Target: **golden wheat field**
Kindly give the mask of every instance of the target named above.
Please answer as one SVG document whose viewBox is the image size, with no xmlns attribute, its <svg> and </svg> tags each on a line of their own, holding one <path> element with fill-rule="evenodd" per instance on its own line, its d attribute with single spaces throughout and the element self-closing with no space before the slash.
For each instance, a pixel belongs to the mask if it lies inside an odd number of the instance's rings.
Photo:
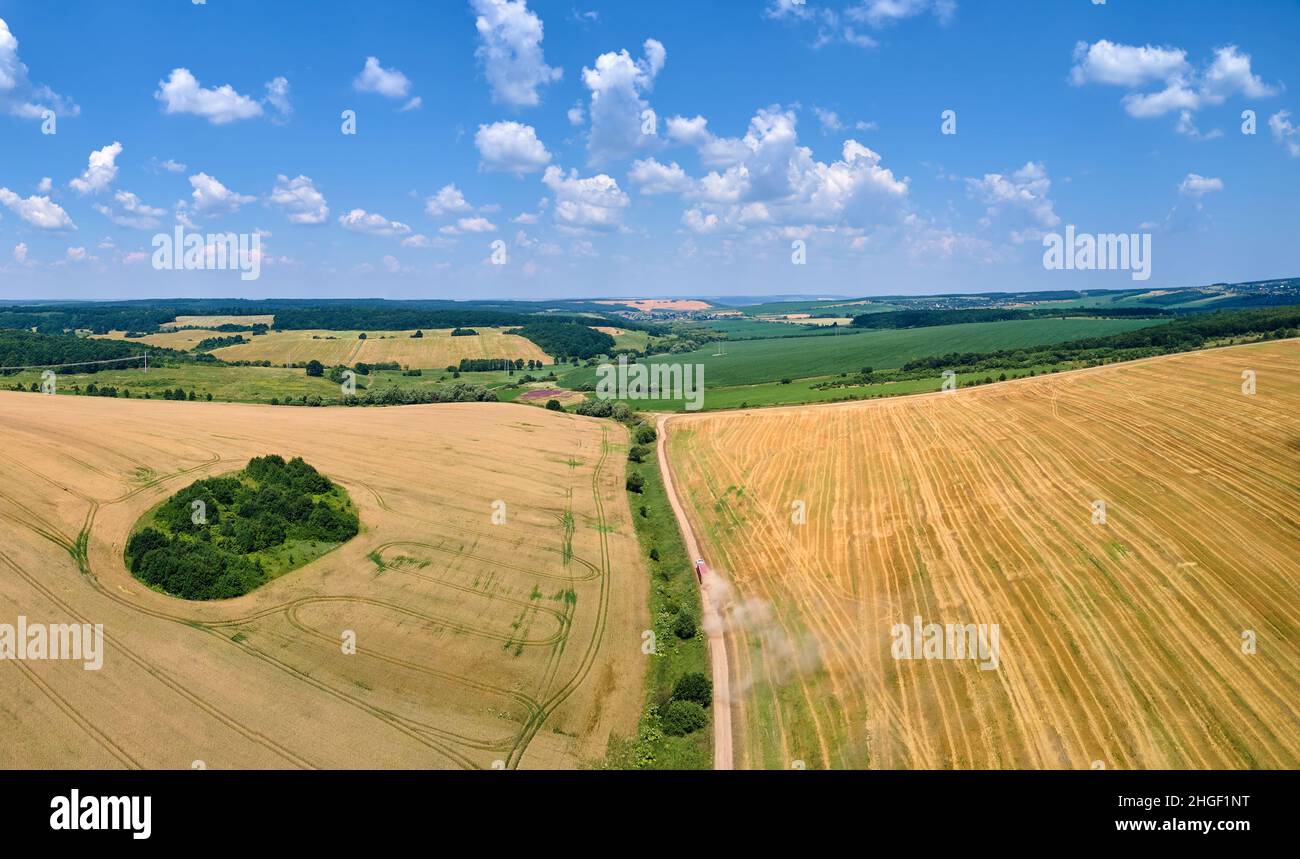
<svg viewBox="0 0 1300 859">
<path fill-rule="evenodd" d="M 414 331 L 367 331 L 365 340 L 360 338 L 361 331 L 305 330 L 272 331 L 262 335 L 241 334 L 251 342 L 212 350 L 214 356 L 227 361 L 268 361 L 278 366 L 317 360 L 329 366 L 396 362 L 409 368 L 441 368 L 459 364 L 460 359 L 499 358 L 534 360 L 550 363 L 551 359 L 535 343 L 521 336 L 505 333 L 505 328 L 476 328 L 477 336 L 451 337 L 451 329 L 427 329 L 422 338 L 413 338 Z M 206 328 L 161 332 L 130 340 L 187 352 L 205 338 L 228 337 L 235 335 Z M 125 332 L 110 332 L 105 338 L 125 340 Z"/>
<path fill-rule="evenodd" d="M 127 338 L 124 331 L 114 331 L 101 335 L 92 335 L 92 339 L 113 339 L 134 343 L 138 342 L 153 346 L 181 351 L 190 351 L 202 341 L 209 338 L 234 336 L 234 334 L 211 329 L 197 328 L 186 328 L 178 330 L 166 330 L 141 337 Z M 244 337 L 252 336 L 245 332 Z"/>
<path fill-rule="evenodd" d="M 626 430 L 610 423 L 510 404 L 451 404 L 378 409 L 294 409 L 252 405 L 125 400 L 0 392 L 0 622 L 104 624 L 105 664 L 96 672 L 72 662 L 4 660 L 0 665 L 0 768 L 86 767 L 207 768 L 566 768 L 602 754 L 610 733 L 633 734 L 643 698 L 646 577 L 622 485 Z M 250 457 L 267 453 L 302 457 L 348 491 L 361 519 L 362 533 L 329 554 L 236 600 L 191 603 L 150 590 L 131 576 L 123 564 L 124 540 L 141 514 L 194 480 L 243 468 Z M 355 633 L 356 653 L 343 652 L 346 632 Z"/>
<path fill-rule="evenodd" d="M 225 361 L 271 361 L 274 365 L 317 360 L 327 365 L 392 362 L 413 368 L 440 368 L 458 364 L 462 358 L 505 358 L 550 362 L 550 358 L 533 342 L 499 328 L 476 328 L 477 336 L 451 337 L 451 329 L 425 329 L 423 338 L 413 338 L 414 331 L 369 331 L 365 340 L 360 339 L 360 331 L 299 330 L 274 332 L 250 338 L 249 343 L 213 350 L 213 355 Z"/>
<path fill-rule="evenodd" d="M 178 316 L 171 322 L 162 324 L 162 328 L 177 327 L 214 328 L 226 324 L 247 326 L 261 324 L 269 326 L 273 324 L 275 318 L 273 314 L 263 315 L 200 315 Z"/>
<path fill-rule="evenodd" d="M 730 580 L 733 593 L 721 594 L 731 663 L 737 766 L 920 768 L 1296 768 L 1300 759 L 1300 341 L 1281 341 L 1161 358 L 948 393 L 870 402 L 681 417 L 668 421 L 670 461 L 711 564 Z M 924 624 L 982 624 L 996 660 L 965 659 L 944 636 L 904 659 L 915 617 Z M 1255 372 L 1256 394 L 1242 392 L 1246 370 Z"/>
</svg>

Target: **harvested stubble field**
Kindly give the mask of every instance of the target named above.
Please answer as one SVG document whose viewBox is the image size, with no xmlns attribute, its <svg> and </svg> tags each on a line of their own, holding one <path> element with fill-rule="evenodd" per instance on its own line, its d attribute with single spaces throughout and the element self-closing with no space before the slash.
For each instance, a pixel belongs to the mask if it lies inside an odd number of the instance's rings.
<svg viewBox="0 0 1300 859">
<path fill-rule="evenodd" d="M 732 665 L 737 766 L 789 768 L 796 759 L 811 767 L 938 768 L 1296 768 L 1300 761 L 1300 502 L 1300 341 L 1281 341 L 1174 356 L 962 391 L 882 401 L 673 418 L 667 426 L 674 472 L 709 561 L 733 582 L 725 620 Z M 1000 666 L 981 671 L 973 661 L 895 660 L 891 630 L 920 616 L 923 623 L 999 624 Z M 1257 394 L 1242 394 L 1242 372 L 1257 371 Z M 1105 524 L 1093 524 L 1094 501 L 1106 502 Z M 1257 653 L 1243 653 L 1243 631 L 1256 635 Z M 795 501 L 806 503 L 806 525 L 793 523 Z"/>
<path fill-rule="evenodd" d="M 134 338 L 127 338 L 124 331 L 113 331 L 103 335 L 92 335 L 92 339 L 106 339 L 121 340 L 133 343 L 142 343 L 153 346 L 181 351 L 189 351 L 206 339 L 218 337 L 230 337 L 240 333 L 247 338 L 253 336 L 247 332 L 220 332 L 212 329 L 186 328 L 179 330 L 168 330 Z"/>
<path fill-rule="evenodd" d="M 602 754 L 610 732 L 634 733 L 641 703 L 647 582 L 623 488 L 624 429 L 612 423 L 508 404 L 435 405 L 366 410 L 308 410 L 237 404 L 133 401 L 0 392 L 0 622 L 103 623 L 106 649 L 101 671 L 85 671 L 79 661 L 0 662 L 0 767 L 60 768 L 81 767 L 219 768 L 340 767 L 419 768 L 569 767 Z M 337 550 L 238 599 L 198 604 L 166 596 L 141 585 L 123 566 L 124 541 L 140 514 L 196 479 L 240 469 L 250 457 L 271 452 L 306 458 L 352 495 L 363 531 Z M 356 654 L 343 653 L 344 631 L 356 632 Z M 506 523 L 491 522 L 498 499 L 505 502 Z"/>
<path fill-rule="evenodd" d="M 392 362 L 413 368 L 441 368 L 459 364 L 460 359 L 502 358 L 544 361 L 549 364 L 551 359 L 533 342 L 517 335 L 504 333 L 506 328 L 475 328 L 478 335 L 451 337 L 451 329 L 427 329 L 422 338 L 413 338 L 414 331 L 366 331 L 366 339 L 360 339 L 361 331 L 306 330 L 276 331 L 257 336 L 245 335 L 251 342 L 213 350 L 213 356 L 228 361 L 268 361 L 278 365 L 317 360 L 327 365 Z"/>
<path fill-rule="evenodd" d="M 274 322 L 274 314 L 264 315 L 201 315 L 179 316 L 171 322 L 162 324 L 163 328 L 185 327 L 206 328 L 215 328 L 222 325 L 233 325 L 250 326 L 260 324 L 271 326 Z"/>
</svg>

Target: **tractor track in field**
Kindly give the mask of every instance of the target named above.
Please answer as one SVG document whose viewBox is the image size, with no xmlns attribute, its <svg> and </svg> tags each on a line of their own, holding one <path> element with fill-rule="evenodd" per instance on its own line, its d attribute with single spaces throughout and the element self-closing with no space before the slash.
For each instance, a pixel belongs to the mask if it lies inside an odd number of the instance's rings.
<svg viewBox="0 0 1300 859">
<path fill-rule="evenodd" d="M 565 572 L 556 573 L 498 561 L 479 552 L 455 550 L 448 545 L 456 536 L 432 542 L 393 540 L 375 548 L 378 552 L 405 547 L 448 554 L 532 579 L 558 581 L 570 586 L 599 579 L 593 627 L 579 654 L 571 653 L 569 638 L 576 616 L 576 602 L 565 596 L 563 610 L 448 582 L 378 557 L 382 571 L 400 573 L 458 592 L 500 602 L 527 612 L 530 626 L 536 617 L 552 619 L 557 630 L 522 640 L 448 618 L 412 611 L 395 602 L 343 595 L 299 598 L 218 621 L 140 603 L 136 590 L 103 582 L 94 570 L 112 544 L 90 540 L 101 510 L 219 466 L 223 456 L 209 449 L 205 461 L 161 476 L 139 463 L 128 489 L 107 500 L 96 499 L 0 452 L 1 457 L 65 496 L 70 495 L 87 506 L 77 535 L 16 498 L 0 491 L 0 520 L 11 522 L 66 551 L 91 589 L 131 613 L 179 624 L 212 636 L 294 679 L 359 710 L 463 769 L 483 766 L 456 749 L 500 751 L 508 768 L 518 768 L 541 727 L 588 678 L 604 643 L 610 603 L 611 562 L 603 479 L 608 477 L 609 429 L 602 427 L 600 456 L 589 478 L 596 515 L 583 521 L 599 533 L 599 563 L 573 554 L 565 539 L 560 547 L 535 547 L 562 560 Z M 360 655 L 510 702 L 502 717 L 514 709 L 512 733 L 505 737 L 474 737 L 385 710 L 279 658 L 274 651 L 280 640 L 298 640 L 273 627 L 264 629 L 274 643 L 263 648 L 243 635 L 234 635 L 240 626 L 283 617 L 288 629 L 326 649 L 338 644 L 334 637 L 310 627 L 300 612 L 321 603 L 353 603 L 389 611 L 461 634 L 550 650 L 535 695 L 436 669 L 425 663 L 358 647 Z M 319 764 L 222 708 L 208 693 L 200 693 L 117 636 L 104 634 L 111 652 L 128 661 L 209 718 L 292 767 L 313 768 Z M 23 670 L 24 677 L 91 740 L 124 767 L 138 768 L 144 765 L 33 671 Z M 86 615 L 18 563 L 17 559 L 0 551 L 0 560 L 34 590 L 75 621 L 86 623 Z M 480 538 L 499 542 L 504 534 L 488 530 L 457 528 L 457 536 L 468 537 L 471 550 Z M 382 509 L 416 521 L 435 524 L 392 508 L 377 490 L 362 483 Z M 566 652 L 578 660 L 572 674 L 555 686 Z M 95 476 L 110 478 L 118 476 L 81 462 Z M 552 511 L 562 526 L 571 514 L 568 508 Z"/>
</svg>

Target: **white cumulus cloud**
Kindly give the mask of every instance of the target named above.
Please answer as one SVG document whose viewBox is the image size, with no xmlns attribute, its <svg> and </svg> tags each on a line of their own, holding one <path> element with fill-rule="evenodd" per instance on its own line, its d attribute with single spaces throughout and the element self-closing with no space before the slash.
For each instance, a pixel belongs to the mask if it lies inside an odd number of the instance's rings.
<svg viewBox="0 0 1300 859">
<path fill-rule="evenodd" d="M 4 19 L 0 17 L 0 109 L 11 115 L 28 119 L 40 119 L 45 111 L 52 111 L 58 116 L 77 116 L 81 110 L 73 101 L 57 94 L 47 86 L 31 83 L 28 74 L 28 69 L 18 56 L 19 43 Z"/>
<path fill-rule="evenodd" d="M 657 139 L 657 122 L 648 125 L 650 106 L 642 96 L 652 88 L 654 80 L 666 62 L 666 51 L 661 43 L 648 38 L 643 45 L 644 57 L 634 60 L 626 49 L 600 55 L 595 62 L 595 68 L 582 68 L 583 82 L 591 92 L 589 110 L 591 124 L 588 139 L 589 162 L 595 165 L 627 156 Z"/>
<path fill-rule="evenodd" d="M 386 69 L 382 67 L 378 58 L 370 55 L 366 60 L 362 72 L 353 80 L 353 88 L 358 91 L 372 93 L 395 99 L 406 99 L 410 93 L 411 83 L 403 73 L 396 69 Z"/>
<path fill-rule="evenodd" d="M 437 217 L 447 214 L 461 213 L 472 211 L 473 207 L 468 203 L 463 194 L 453 182 L 443 187 L 433 195 L 427 198 L 425 202 L 425 213 L 432 217 Z"/>
<path fill-rule="evenodd" d="M 286 175 L 277 175 L 276 182 L 270 196 L 271 203 L 284 209 L 290 222 L 302 224 L 320 224 L 325 222 L 329 214 L 329 209 L 323 194 L 316 189 L 312 179 L 302 174 L 290 180 Z"/>
<path fill-rule="evenodd" d="M 480 126 L 475 136 L 475 143 L 481 155 L 483 169 L 520 174 L 539 171 L 550 162 L 552 156 L 537 136 L 533 127 L 512 121 L 505 121 Z"/>
<path fill-rule="evenodd" d="M 97 204 L 93 207 L 114 224 L 141 230 L 153 229 L 159 226 L 163 217 L 167 214 L 165 209 L 149 206 L 142 201 L 133 193 L 119 189 L 113 196 L 113 205 Z"/>
<path fill-rule="evenodd" d="M 407 224 L 390 220 L 376 213 L 368 213 L 360 208 L 356 208 L 339 217 L 338 221 L 343 228 L 350 231 L 371 235 L 384 236 L 402 235 L 410 233 L 411 229 Z"/>
<path fill-rule="evenodd" d="M 52 230 L 75 229 L 75 225 L 65 211 L 57 204 L 51 201 L 48 197 L 35 195 L 24 198 L 6 187 L 0 187 L 0 203 L 15 213 L 26 222 L 39 229 Z"/>
<path fill-rule="evenodd" d="M 566 174 L 556 166 L 547 167 L 542 181 L 555 196 L 554 217 L 558 225 L 579 230 L 591 229 L 605 231 L 620 227 L 623 210 L 629 206 L 630 200 L 613 178 L 604 173 L 580 179 L 575 169 Z"/>
<path fill-rule="evenodd" d="M 264 112 L 260 102 L 237 92 L 228 84 L 213 88 L 203 88 L 192 73 L 182 66 L 172 70 L 167 80 L 161 81 L 154 97 L 163 105 L 164 112 L 168 114 L 192 114 L 206 119 L 213 124 L 219 125 L 259 116 Z"/>
<path fill-rule="evenodd" d="M 78 177 L 69 182 L 70 187 L 81 194 L 97 193 L 108 188 L 116 177 L 118 170 L 115 160 L 124 147 L 118 142 L 114 142 L 98 150 L 92 151 L 89 156 L 87 169 Z"/>
<path fill-rule="evenodd" d="M 253 201 L 254 197 L 240 194 L 228 188 L 215 178 L 205 173 L 199 173 L 188 177 L 193 190 L 191 196 L 190 208 L 198 215 L 211 216 L 236 213 L 243 205 Z"/>
<path fill-rule="evenodd" d="M 528 9 L 526 0 L 471 0 L 471 6 L 477 14 L 475 24 L 479 40 L 476 55 L 483 67 L 494 101 L 514 107 L 531 107 L 540 103 L 538 88 L 562 79 L 562 69 L 550 67 L 546 64 L 541 44 L 543 40 L 543 24 L 539 17 Z"/>
<path fill-rule="evenodd" d="M 1282 110 L 1269 117 L 1269 126 L 1275 140 L 1285 147 L 1290 157 L 1300 158 L 1300 127 L 1290 121 L 1290 111 Z"/>
<path fill-rule="evenodd" d="M 1208 193 L 1222 190 L 1224 186 L 1223 179 L 1203 176 L 1193 173 L 1189 173 L 1178 187 L 1180 193 L 1187 196 L 1200 197 Z"/>
</svg>

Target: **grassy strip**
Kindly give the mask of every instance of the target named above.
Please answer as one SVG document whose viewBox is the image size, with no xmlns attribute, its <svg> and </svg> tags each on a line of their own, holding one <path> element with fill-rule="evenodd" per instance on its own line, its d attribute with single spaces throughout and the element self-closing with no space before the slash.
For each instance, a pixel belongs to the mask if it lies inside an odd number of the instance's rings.
<svg viewBox="0 0 1300 859">
<path fill-rule="evenodd" d="M 707 654 L 707 642 L 703 631 L 698 629 L 693 639 L 681 640 L 672 629 L 679 611 L 689 612 L 698 623 L 702 610 L 692 566 L 665 491 L 658 463 L 656 445 L 650 442 L 644 463 L 628 462 L 627 475 L 639 474 L 644 482 L 642 493 L 627 493 L 640 547 L 651 573 L 650 606 L 657 651 L 648 657 L 646 701 L 636 737 L 610 737 L 605 758 L 593 765 L 601 769 L 712 769 L 712 727 L 679 737 L 664 734 L 658 712 L 669 699 L 676 680 L 690 671 L 710 676 Z M 650 558 L 651 550 L 657 550 L 658 560 Z"/>
</svg>

